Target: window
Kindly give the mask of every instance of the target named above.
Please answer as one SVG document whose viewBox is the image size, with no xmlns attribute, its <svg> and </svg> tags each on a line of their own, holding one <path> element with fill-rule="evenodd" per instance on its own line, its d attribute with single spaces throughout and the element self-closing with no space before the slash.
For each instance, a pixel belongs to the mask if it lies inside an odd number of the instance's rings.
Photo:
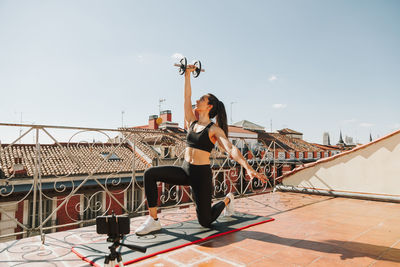
<svg viewBox="0 0 400 267">
<path fill-rule="evenodd" d="M 102 192 L 100 192 L 95 194 L 85 195 L 83 199 L 83 211 L 84 209 L 83 216 L 82 220 L 87 220 L 96 218 L 98 216 L 102 215 L 102 204 L 103 196 Z"/>
<path fill-rule="evenodd" d="M 42 221 L 43 221 L 49 217 L 52 211 L 52 199 L 50 199 L 44 198 L 46 199 L 42 199 Z M 29 210 L 28 214 L 29 214 L 28 224 L 31 228 L 33 225 L 33 204 L 34 204 L 33 200 L 29 200 Z M 39 214 L 39 200 L 40 199 L 36 200 L 35 215 L 35 227 L 39 226 L 40 225 Z M 48 227 L 52 225 L 52 222 L 50 218 L 43 226 L 44 227 Z"/>
<path fill-rule="evenodd" d="M 108 161 L 112 161 L 121 160 L 115 153 L 112 153 L 110 157 L 109 156 Z M 101 152 L 101 156 L 102 154 L 103 158 L 107 158 L 108 157 L 110 153 L 108 152 Z"/>
<path fill-rule="evenodd" d="M 133 190 L 131 186 L 126 192 L 126 207 L 128 211 L 134 211 L 139 207 L 142 202 L 143 196 L 143 191 L 139 188 L 138 187 Z M 146 206 L 144 205 L 143 205 L 141 210 Z"/>
</svg>

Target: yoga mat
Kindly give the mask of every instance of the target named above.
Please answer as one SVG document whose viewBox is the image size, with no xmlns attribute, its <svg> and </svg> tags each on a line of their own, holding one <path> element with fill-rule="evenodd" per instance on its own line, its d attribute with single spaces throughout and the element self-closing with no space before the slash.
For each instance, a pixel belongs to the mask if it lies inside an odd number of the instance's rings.
<svg viewBox="0 0 400 267">
<path fill-rule="evenodd" d="M 205 228 L 200 225 L 197 220 L 186 221 L 164 226 L 159 233 L 142 236 L 137 236 L 133 234 L 126 235 L 120 243 L 131 244 L 147 248 L 146 253 L 137 252 L 121 246 L 116 250 L 121 253 L 123 263 L 126 265 L 163 253 L 192 244 L 203 242 L 210 239 L 237 231 L 259 224 L 275 220 L 274 219 L 260 216 L 242 213 L 238 213 L 229 217 L 219 217 L 216 222 L 212 223 L 211 228 Z M 110 253 L 108 247 L 112 244 L 108 242 L 94 242 L 96 243 L 83 244 L 73 247 L 72 250 L 77 256 L 95 266 L 104 266 L 104 257 Z"/>
</svg>

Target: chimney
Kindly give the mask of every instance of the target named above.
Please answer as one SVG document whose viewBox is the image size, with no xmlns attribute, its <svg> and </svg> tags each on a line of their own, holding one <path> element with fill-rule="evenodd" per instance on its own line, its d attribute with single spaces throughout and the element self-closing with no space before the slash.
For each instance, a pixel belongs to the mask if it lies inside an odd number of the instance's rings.
<svg viewBox="0 0 400 267">
<path fill-rule="evenodd" d="M 158 117 L 157 115 L 152 115 L 150 116 L 149 117 L 149 121 L 148 128 L 151 129 L 158 129 L 158 123 L 157 125 L 156 121 Z"/>
<path fill-rule="evenodd" d="M 23 164 L 22 163 L 22 158 L 18 157 L 14 158 L 14 164 L 10 169 L 9 167 L 9 172 L 17 177 L 26 176 L 27 174 L 27 172 Z"/>
<path fill-rule="evenodd" d="M 166 122 L 172 122 L 172 115 L 171 110 L 163 110 L 165 111 L 161 111 L 160 117 L 161 117 L 163 123 Z"/>
</svg>

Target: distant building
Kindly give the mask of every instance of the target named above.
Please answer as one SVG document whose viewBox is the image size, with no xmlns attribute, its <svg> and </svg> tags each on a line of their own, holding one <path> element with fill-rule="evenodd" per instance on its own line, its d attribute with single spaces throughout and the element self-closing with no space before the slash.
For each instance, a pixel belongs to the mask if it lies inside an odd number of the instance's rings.
<svg viewBox="0 0 400 267">
<path fill-rule="evenodd" d="M 330 143 L 330 137 L 328 132 L 324 132 L 323 135 L 323 145 L 330 145 L 328 146 L 332 145 Z"/>
<path fill-rule="evenodd" d="M 344 142 L 342 137 L 342 133 L 340 130 L 340 135 L 338 143 L 335 145 L 341 149 L 339 150 L 352 150 L 355 146 L 355 144 L 353 143 Z M 352 137 L 350 140 L 353 141 Z M 346 140 L 347 142 L 347 139 Z"/>
<path fill-rule="evenodd" d="M 348 145 L 355 145 L 353 139 L 353 137 L 347 136 L 345 138 L 345 143 Z"/>
<path fill-rule="evenodd" d="M 335 145 L 340 146 L 345 146 L 346 145 L 344 141 L 343 142 L 342 133 L 340 130 L 340 135 L 338 143 Z"/>
</svg>

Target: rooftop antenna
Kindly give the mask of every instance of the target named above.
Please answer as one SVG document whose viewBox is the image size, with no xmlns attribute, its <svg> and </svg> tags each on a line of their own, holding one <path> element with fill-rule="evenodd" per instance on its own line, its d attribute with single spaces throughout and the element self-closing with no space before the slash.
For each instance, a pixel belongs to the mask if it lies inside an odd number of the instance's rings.
<svg viewBox="0 0 400 267">
<path fill-rule="evenodd" d="M 121 112 L 121 126 L 123 129 L 124 125 L 124 116 L 125 112 L 123 109 Z"/>
<path fill-rule="evenodd" d="M 19 137 L 21 137 L 22 133 L 22 127 L 20 127 L 19 133 Z M 22 124 L 22 112 L 20 112 L 20 124 Z M 21 143 L 21 138 L 19 141 L 20 145 Z"/>
<path fill-rule="evenodd" d="M 270 119 L 270 130 L 272 133 L 272 119 Z"/>
</svg>

